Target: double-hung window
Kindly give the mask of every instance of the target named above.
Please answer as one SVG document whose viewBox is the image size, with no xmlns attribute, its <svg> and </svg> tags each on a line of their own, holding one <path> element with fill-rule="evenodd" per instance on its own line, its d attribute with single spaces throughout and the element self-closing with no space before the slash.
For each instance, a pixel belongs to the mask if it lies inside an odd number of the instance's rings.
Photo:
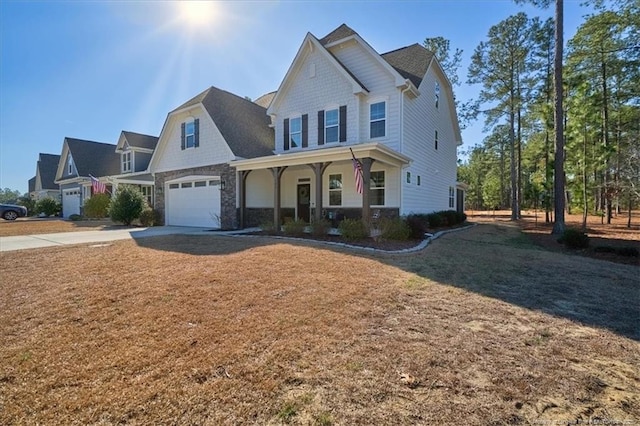
<svg viewBox="0 0 640 426">
<path fill-rule="evenodd" d="M 191 148 L 195 147 L 195 121 L 191 121 L 186 123 L 185 124 L 185 147 L 187 148 Z"/>
<path fill-rule="evenodd" d="M 386 102 L 382 101 L 370 105 L 370 139 L 384 137 L 386 134 Z"/>
<path fill-rule="evenodd" d="M 449 208 L 454 208 L 455 204 L 455 188 L 451 187 L 449 187 Z"/>
<path fill-rule="evenodd" d="M 301 117 L 290 118 L 289 127 L 289 140 L 291 148 L 296 148 L 301 147 L 302 141 L 302 121 Z"/>
<path fill-rule="evenodd" d="M 342 206 L 342 174 L 330 174 L 329 177 L 329 206 Z"/>
<path fill-rule="evenodd" d="M 132 156 L 131 151 L 127 151 L 122 153 L 122 173 L 131 172 L 132 168 Z"/>
<path fill-rule="evenodd" d="M 328 143 L 339 142 L 339 124 L 340 126 L 339 117 L 339 109 L 334 109 L 325 111 L 325 142 Z"/>
<path fill-rule="evenodd" d="M 370 201 L 371 205 L 382 206 L 385 204 L 385 171 L 372 171 L 370 174 Z"/>
</svg>

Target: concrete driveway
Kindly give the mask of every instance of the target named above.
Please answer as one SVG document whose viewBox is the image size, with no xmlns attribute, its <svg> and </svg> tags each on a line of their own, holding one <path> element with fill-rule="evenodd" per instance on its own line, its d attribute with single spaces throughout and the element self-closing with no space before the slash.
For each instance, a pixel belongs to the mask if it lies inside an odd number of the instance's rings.
<svg viewBox="0 0 640 426">
<path fill-rule="evenodd" d="M 188 234 L 193 235 L 208 232 L 211 228 L 184 227 L 174 226 L 163 226 L 161 227 L 114 229 L 72 232 L 18 236 L 0 237 L 0 252 L 64 245 L 68 245 L 88 243 L 96 243 L 120 240 L 143 238 L 157 236 L 176 234 Z"/>
</svg>

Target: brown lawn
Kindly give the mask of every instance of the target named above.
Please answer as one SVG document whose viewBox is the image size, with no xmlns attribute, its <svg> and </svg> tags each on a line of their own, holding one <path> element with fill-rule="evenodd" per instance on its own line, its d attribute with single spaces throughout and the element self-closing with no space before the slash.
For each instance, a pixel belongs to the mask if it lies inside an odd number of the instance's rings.
<svg viewBox="0 0 640 426">
<path fill-rule="evenodd" d="M 447 424 L 488 425 L 584 422 L 633 422 L 640 418 L 640 290 L 636 267 L 541 250 L 509 222 L 496 222 L 445 235 L 416 255 L 367 255 L 314 244 L 257 237 L 173 236 L 101 244 L 0 253 L 0 424 Z"/>
<path fill-rule="evenodd" d="M 108 227 L 119 226 L 108 220 L 94 220 L 70 221 L 59 218 L 20 218 L 14 221 L 0 220 L 0 237 L 9 236 L 43 234 L 79 231 L 89 231 L 103 229 Z"/>
</svg>

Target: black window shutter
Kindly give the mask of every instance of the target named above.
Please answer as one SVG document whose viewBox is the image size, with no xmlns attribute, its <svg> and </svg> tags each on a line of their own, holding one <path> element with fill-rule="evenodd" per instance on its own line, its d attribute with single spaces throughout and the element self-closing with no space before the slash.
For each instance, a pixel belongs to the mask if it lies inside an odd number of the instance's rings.
<svg viewBox="0 0 640 426">
<path fill-rule="evenodd" d="M 303 148 L 308 147 L 308 114 L 304 114 L 303 116 L 302 114 L 302 146 Z"/>
<path fill-rule="evenodd" d="M 318 111 L 318 145 L 323 145 L 324 143 L 325 132 L 324 125 L 324 110 L 320 110 L 322 111 Z"/>
<path fill-rule="evenodd" d="M 195 119 L 194 122 L 194 147 L 198 147 L 199 145 L 199 119 Z"/>
<path fill-rule="evenodd" d="M 346 105 L 344 106 L 340 106 L 339 111 L 339 141 L 344 143 L 347 139 L 347 109 Z"/>
<path fill-rule="evenodd" d="M 185 125 L 184 121 L 181 125 L 181 149 L 184 150 L 185 150 Z"/>
<path fill-rule="evenodd" d="M 289 119 L 287 118 L 288 119 L 284 119 L 284 150 L 289 150 Z"/>
</svg>

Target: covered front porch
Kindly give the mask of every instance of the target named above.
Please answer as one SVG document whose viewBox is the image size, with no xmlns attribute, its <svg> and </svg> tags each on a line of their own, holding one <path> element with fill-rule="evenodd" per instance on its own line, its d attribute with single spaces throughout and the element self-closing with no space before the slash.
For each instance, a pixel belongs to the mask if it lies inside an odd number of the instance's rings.
<svg viewBox="0 0 640 426">
<path fill-rule="evenodd" d="M 237 170 L 237 189 L 238 223 L 240 228 L 259 225 L 261 220 L 273 221 L 273 225 L 281 225 L 286 218 L 302 220 L 306 222 L 328 220 L 334 224 L 342 217 L 371 219 L 372 214 L 398 215 L 401 197 L 401 169 L 409 163 L 409 158 L 379 143 L 367 143 L 357 145 L 328 147 L 244 160 L 236 160 L 228 163 Z M 358 191 L 352 157 L 360 162 L 362 177 L 362 192 Z"/>
<path fill-rule="evenodd" d="M 137 174 L 126 174 L 107 177 L 107 181 L 113 186 L 112 194 L 117 193 L 118 185 L 131 185 L 137 187 L 144 196 L 149 206 L 154 207 L 154 177 L 149 173 L 139 173 Z"/>
</svg>

